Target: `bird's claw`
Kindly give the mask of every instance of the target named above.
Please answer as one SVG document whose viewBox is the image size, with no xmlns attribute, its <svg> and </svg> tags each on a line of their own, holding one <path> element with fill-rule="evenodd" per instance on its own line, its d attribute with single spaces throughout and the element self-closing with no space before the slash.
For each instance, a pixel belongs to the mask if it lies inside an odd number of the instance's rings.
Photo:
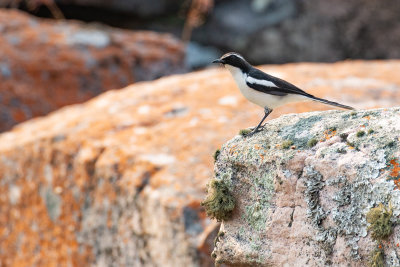
<svg viewBox="0 0 400 267">
<path fill-rule="evenodd" d="M 266 125 L 262 125 L 262 126 L 257 127 L 259 128 L 253 128 L 248 134 L 242 135 L 245 137 L 249 137 L 255 134 L 256 133 L 257 133 L 263 130 L 265 126 Z"/>
</svg>

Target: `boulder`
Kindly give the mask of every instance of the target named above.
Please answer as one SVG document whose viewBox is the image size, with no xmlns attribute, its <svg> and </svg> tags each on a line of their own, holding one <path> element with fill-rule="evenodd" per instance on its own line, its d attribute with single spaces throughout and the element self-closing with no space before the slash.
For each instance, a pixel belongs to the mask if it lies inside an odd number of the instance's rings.
<svg viewBox="0 0 400 267">
<path fill-rule="evenodd" d="M 82 102 L 107 90 L 115 88 L 122 88 L 133 82 L 154 79 L 161 76 L 184 71 L 184 47 L 178 40 L 167 34 L 159 34 L 151 32 L 132 32 L 124 30 L 119 30 L 100 25 L 79 23 L 72 21 L 59 21 L 38 19 L 21 12 L 10 10 L 0 10 L 0 131 L 5 131 L 17 123 L 33 117 L 41 116 L 65 105 Z"/>
<path fill-rule="evenodd" d="M 396 0 L 338 0 L 334 2 L 327 0 L 311 0 L 307 1 L 287 0 L 208 0 L 199 1 L 206 5 L 213 2 L 213 9 L 205 12 L 204 17 L 205 23 L 193 31 L 191 42 L 205 46 L 211 46 L 225 52 L 232 51 L 239 52 L 255 64 L 313 61 L 333 62 L 348 59 L 381 59 L 400 58 L 400 30 L 400 22 L 398 18 L 400 11 L 400 3 Z M 191 1 L 172 0 L 55 0 L 66 17 L 89 21 L 99 21 L 124 28 L 137 29 L 145 29 L 173 33 L 180 37 L 186 15 Z M 51 16 L 47 7 L 42 7 L 36 14 Z M 187 51 L 196 59 L 196 46 Z M 0 1 L 0 7 L 7 5 L 14 1 Z M 203 63 L 199 59 L 194 66 Z M 46 2 L 42 0 L 29 2 Z M 213 49 L 206 49 L 208 53 Z"/>
<path fill-rule="evenodd" d="M 218 264 L 223 263 L 234 266 L 400 266 L 400 228 L 399 224 L 400 208 L 400 108 L 359 111 L 332 111 L 285 115 L 266 124 L 264 130 L 250 137 L 237 136 L 222 146 L 215 168 L 215 176 L 209 184 L 209 194 L 204 203 L 208 214 L 223 220 L 213 254 Z"/>
<path fill-rule="evenodd" d="M 242 97 L 228 71 L 221 69 L 210 69 L 193 73 L 162 78 L 156 81 L 138 83 L 121 90 L 109 91 L 85 103 L 66 107 L 50 114 L 18 125 L 13 130 L 0 135 L 0 265 L 47 266 L 56 264 L 78 266 L 212 266 L 214 261 L 210 256 L 213 249 L 213 241 L 218 231 L 218 223 L 209 219 L 200 204 L 204 197 L 207 180 L 213 176 L 213 155 L 216 149 L 242 129 L 256 124 L 263 114 L 262 110 Z M 347 62 L 333 64 L 294 64 L 279 66 L 262 66 L 263 70 L 292 82 L 313 94 L 360 108 L 398 105 L 400 80 L 397 71 L 400 67 L 400 61 Z M 306 102 L 287 106 L 272 111 L 271 119 L 286 113 L 328 109 L 332 108 L 318 103 Z"/>
</svg>

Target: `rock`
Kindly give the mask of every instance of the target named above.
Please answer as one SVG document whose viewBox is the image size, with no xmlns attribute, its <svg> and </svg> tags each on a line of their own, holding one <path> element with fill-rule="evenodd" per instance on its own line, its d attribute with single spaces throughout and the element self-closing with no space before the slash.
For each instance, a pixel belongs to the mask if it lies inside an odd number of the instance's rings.
<svg viewBox="0 0 400 267">
<path fill-rule="evenodd" d="M 53 265 L 98 266 L 212 266 L 214 261 L 210 257 L 213 247 L 213 241 L 219 228 L 216 222 L 207 218 L 204 209 L 199 205 L 205 195 L 205 185 L 213 173 L 214 151 L 229 138 L 237 134 L 240 129 L 254 125 L 260 120 L 263 111 L 242 97 L 228 71 L 217 68 L 188 74 L 163 78 L 156 81 L 139 83 L 118 91 L 109 91 L 83 104 L 66 107 L 47 116 L 23 123 L 0 135 L 0 234 L 0 265 L 47 266 Z M 332 64 L 295 64 L 280 66 L 264 66 L 263 70 L 292 82 L 313 94 L 360 108 L 398 105 L 400 78 L 397 74 L 400 61 L 348 62 Z M 275 109 L 270 118 L 278 117 L 283 113 L 328 109 L 332 107 L 307 102 Z"/>
<path fill-rule="evenodd" d="M 400 175 L 399 171 L 400 153 L 400 108 L 391 108 L 360 111 L 332 111 L 285 115 L 268 123 L 262 132 L 247 138 L 238 135 L 223 146 L 215 166 L 215 175 L 209 187 L 216 183 L 228 185 L 225 191 L 225 198 L 233 198 L 236 204 L 230 217 L 223 220 L 213 254 L 217 262 L 236 266 L 366 266 L 372 261 L 376 264 L 383 261 L 386 266 L 400 266 L 400 228 L 398 219 L 400 215 Z M 212 190 L 208 202 L 216 194 Z M 225 207 L 219 204 L 219 209 L 224 212 Z"/>
<path fill-rule="evenodd" d="M 293 0 L 256 0 L 252 1 L 242 0 L 234 0 L 217 3 L 213 11 L 205 24 L 194 31 L 193 40 L 205 44 L 215 46 L 226 51 L 235 51 L 241 53 L 252 62 L 257 64 L 290 62 L 297 61 L 327 61 L 331 62 L 351 58 L 375 59 L 380 58 L 400 58 L 400 52 L 397 48 L 400 44 L 400 36 L 398 15 L 400 11 L 400 3 L 395 0 L 378 1 L 344 0 L 337 1 L 333 4 L 328 0 L 297 1 Z"/>
<path fill-rule="evenodd" d="M 193 32 L 191 41 L 210 47 L 211 46 L 226 52 L 231 51 L 239 52 L 255 64 L 313 61 L 333 62 L 348 59 L 383 59 L 400 58 L 400 36 L 398 15 L 400 11 L 400 3 L 396 0 L 372 0 L 367 2 L 360 0 L 339 0 L 334 2 L 327 0 L 311 0 L 307 1 L 287 0 L 233 0 L 229 1 L 221 0 L 208 1 L 214 3 L 214 8 L 205 14 L 205 23 Z M 124 28 L 137 29 L 146 29 L 155 31 L 170 32 L 180 37 L 190 1 L 174 0 L 151 0 L 146 1 L 134 0 L 56 0 L 66 17 L 88 21 L 99 21 Z M 47 8 L 42 8 L 38 13 L 42 15 L 49 13 Z M 6 1 L 9 5 L 10 0 Z"/>
<path fill-rule="evenodd" d="M 17 123 L 33 117 L 41 116 L 65 105 L 82 102 L 107 90 L 114 88 L 121 88 L 135 81 L 150 80 L 161 76 L 184 71 L 184 48 L 182 44 L 170 35 L 147 32 L 131 32 L 98 25 L 85 24 L 71 21 L 59 22 L 33 18 L 21 12 L 8 10 L 0 10 L 0 127 L 0 131 L 5 131 Z"/>
</svg>

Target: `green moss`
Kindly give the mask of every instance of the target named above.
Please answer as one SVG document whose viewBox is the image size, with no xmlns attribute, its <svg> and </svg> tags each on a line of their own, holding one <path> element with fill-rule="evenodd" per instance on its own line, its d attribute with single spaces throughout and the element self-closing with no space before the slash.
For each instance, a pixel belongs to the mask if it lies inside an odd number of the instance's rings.
<svg viewBox="0 0 400 267">
<path fill-rule="evenodd" d="M 369 267 L 385 267 L 384 257 L 384 253 L 383 249 L 379 248 L 377 248 L 372 252 L 369 263 Z"/>
<path fill-rule="evenodd" d="M 365 135 L 365 131 L 358 131 L 356 135 L 358 137 L 363 137 Z"/>
<path fill-rule="evenodd" d="M 251 132 L 251 130 L 249 129 L 241 129 L 239 132 L 239 133 L 241 136 L 245 136 Z"/>
<path fill-rule="evenodd" d="M 390 141 L 387 145 L 387 147 L 392 148 L 396 145 L 396 142 L 394 141 Z"/>
<path fill-rule="evenodd" d="M 285 140 L 282 144 L 282 148 L 284 149 L 288 149 L 289 148 L 294 144 L 292 140 Z"/>
<path fill-rule="evenodd" d="M 214 162 L 217 161 L 218 157 L 220 154 L 220 149 L 218 149 L 214 152 L 213 159 L 214 157 Z"/>
<path fill-rule="evenodd" d="M 373 129 L 369 129 L 368 132 L 368 134 L 370 134 L 374 133 L 374 130 Z"/>
<path fill-rule="evenodd" d="M 393 230 L 391 220 L 393 212 L 391 205 L 390 204 L 388 208 L 381 204 L 377 207 L 373 208 L 367 213 L 366 217 L 367 221 L 371 225 L 367 228 L 372 231 L 371 235 L 373 239 L 374 239 L 380 242 L 381 240 L 385 239 L 390 236 Z"/>
<path fill-rule="evenodd" d="M 208 186 L 208 193 L 205 200 L 200 204 L 206 209 L 206 213 L 209 217 L 217 219 L 217 221 L 220 221 L 229 219 L 233 210 L 235 206 L 235 200 L 230 191 L 226 183 L 222 180 L 213 179 Z"/>
<path fill-rule="evenodd" d="M 319 141 L 315 138 L 310 139 L 307 143 L 307 146 L 310 147 L 310 148 L 315 146 L 318 142 Z"/>
<path fill-rule="evenodd" d="M 347 145 L 351 147 L 355 147 L 354 148 L 356 147 L 355 143 L 351 142 L 347 142 Z"/>
<path fill-rule="evenodd" d="M 347 133 L 342 133 L 339 135 L 341 139 L 343 142 L 348 140 L 347 139 L 347 138 L 349 134 Z"/>
</svg>

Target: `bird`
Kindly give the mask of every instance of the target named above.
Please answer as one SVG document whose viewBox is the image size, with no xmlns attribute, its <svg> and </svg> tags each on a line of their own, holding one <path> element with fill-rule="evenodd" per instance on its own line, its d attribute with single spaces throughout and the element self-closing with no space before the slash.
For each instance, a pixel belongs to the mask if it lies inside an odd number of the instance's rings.
<svg viewBox="0 0 400 267">
<path fill-rule="evenodd" d="M 281 106 L 288 103 L 311 100 L 338 107 L 351 110 L 355 109 L 352 107 L 317 97 L 306 92 L 294 85 L 286 81 L 268 74 L 254 67 L 244 59 L 244 57 L 237 53 L 233 52 L 229 52 L 212 62 L 221 64 L 230 71 L 241 93 L 251 102 L 263 108 L 264 108 L 264 116 L 260 122 L 247 136 L 249 136 L 259 131 L 259 129 L 265 127 L 262 124 L 274 108 Z"/>
</svg>

